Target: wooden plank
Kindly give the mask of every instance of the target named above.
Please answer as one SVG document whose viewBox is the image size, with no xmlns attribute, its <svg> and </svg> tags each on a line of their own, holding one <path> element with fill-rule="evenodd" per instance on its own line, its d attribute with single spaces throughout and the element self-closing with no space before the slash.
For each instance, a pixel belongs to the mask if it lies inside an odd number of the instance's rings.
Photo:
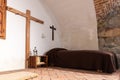
<svg viewBox="0 0 120 80">
<path fill-rule="evenodd" d="M 34 21 L 39 23 L 44 24 L 44 21 L 38 19 L 34 17 L 30 16 L 30 19 Z"/>
<path fill-rule="evenodd" d="M 15 15 L 19 15 L 25 17 L 26 17 L 26 14 L 18 10 L 12 8 L 8 6 L 7 5 L 7 10 L 11 12 L 17 14 Z"/>
<path fill-rule="evenodd" d="M 1 19 L 1 23 L 0 21 L 1 26 L 0 27 L 1 28 L 0 31 L 1 29 L 0 33 L 0 37 L 1 39 L 5 39 L 6 37 L 6 10 L 7 0 L 1 0 L 0 2 L 1 6 L 0 4 L 0 9 L 1 17 L 0 15 Z"/>
<path fill-rule="evenodd" d="M 3 23 L 2 27 L 3 25 L 3 31 L 2 29 L 3 35 L 3 37 L 1 38 L 5 39 L 6 37 L 6 10 L 7 0 L 4 0 L 4 4 L 3 11 Z"/>
<path fill-rule="evenodd" d="M 26 10 L 26 57 L 25 64 L 26 62 L 25 67 L 28 68 L 28 62 L 29 58 L 30 46 L 30 11 L 28 10 Z"/>
<path fill-rule="evenodd" d="M 26 17 L 26 14 L 22 12 L 11 7 L 7 6 L 7 10 L 11 12 L 21 16 Z M 32 20 L 39 23 L 44 24 L 44 21 L 38 19 L 34 17 L 30 16 L 30 20 Z"/>
</svg>

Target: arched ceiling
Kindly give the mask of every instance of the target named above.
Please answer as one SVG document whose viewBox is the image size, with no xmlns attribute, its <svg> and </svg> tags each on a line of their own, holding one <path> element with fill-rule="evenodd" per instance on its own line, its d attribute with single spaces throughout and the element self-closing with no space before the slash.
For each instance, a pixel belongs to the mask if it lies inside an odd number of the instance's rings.
<svg viewBox="0 0 120 80">
<path fill-rule="evenodd" d="M 66 27 L 79 26 L 80 26 L 81 21 L 82 23 L 86 23 L 87 17 L 81 17 L 81 16 L 89 13 L 88 9 L 89 10 L 91 10 L 91 6 L 89 4 L 93 3 L 89 1 L 93 1 L 92 0 L 88 1 L 80 0 L 44 0 L 45 4 L 51 9 L 53 14 L 54 14 L 58 21 L 60 25 L 61 26 L 67 25 L 66 26 Z"/>
</svg>

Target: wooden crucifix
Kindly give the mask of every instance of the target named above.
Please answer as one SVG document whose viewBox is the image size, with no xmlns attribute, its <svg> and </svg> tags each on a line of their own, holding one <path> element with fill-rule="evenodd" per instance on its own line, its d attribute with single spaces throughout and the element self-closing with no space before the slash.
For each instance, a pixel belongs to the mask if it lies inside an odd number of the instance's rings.
<svg viewBox="0 0 120 80">
<path fill-rule="evenodd" d="M 10 11 L 11 12 L 26 18 L 26 50 L 25 54 L 26 52 L 25 59 L 25 67 L 27 68 L 28 67 L 28 63 L 30 50 L 30 21 L 32 20 L 41 24 L 44 24 L 44 21 L 38 19 L 32 16 L 31 17 L 31 13 L 30 10 L 26 10 L 26 13 L 20 11 L 11 7 L 7 6 L 7 0 L 0 0 L 0 38 L 1 38 L 5 39 L 6 35 L 6 10 Z"/>
<path fill-rule="evenodd" d="M 52 40 L 54 40 L 54 30 L 56 30 L 56 29 L 53 24 L 51 27 L 50 25 L 50 29 L 52 29 Z"/>
<path fill-rule="evenodd" d="M 26 49 L 25 62 L 25 67 L 28 68 L 28 64 L 30 52 L 30 21 L 32 20 L 41 24 L 44 24 L 44 21 L 38 19 L 32 16 L 31 17 L 31 13 L 30 10 L 26 10 L 26 13 L 24 13 L 11 7 L 7 6 L 6 5 L 7 10 L 18 15 L 22 16 L 26 18 Z"/>
</svg>

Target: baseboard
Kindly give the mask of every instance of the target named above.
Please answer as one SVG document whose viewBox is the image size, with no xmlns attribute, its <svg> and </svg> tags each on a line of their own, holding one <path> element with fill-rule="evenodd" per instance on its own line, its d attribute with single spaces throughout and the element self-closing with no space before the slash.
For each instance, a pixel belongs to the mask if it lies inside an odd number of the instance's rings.
<svg viewBox="0 0 120 80">
<path fill-rule="evenodd" d="M 3 74 L 14 73 L 12 72 L 24 71 L 26 69 L 18 69 L 20 70 L 16 70 L 6 71 L 0 72 L 0 75 Z"/>
</svg>

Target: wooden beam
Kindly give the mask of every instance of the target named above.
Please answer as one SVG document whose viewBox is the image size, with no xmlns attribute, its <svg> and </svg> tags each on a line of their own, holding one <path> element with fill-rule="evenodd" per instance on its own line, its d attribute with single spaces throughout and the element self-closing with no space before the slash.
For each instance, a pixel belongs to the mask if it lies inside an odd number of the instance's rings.
<svg viewBox="0 0 120 80">
<path fill-rule="evenodd" d="M 16 14 L 22 16 L 26 18 L 26 16 L 27 18 L 26 13 L 24 13 L 11 7 L 7 6 L 7 8 L 6 6 L 7 10 Z M 32 20 L 39 23 L 44 24 L 44 21 L 38 19 L 34 17 L 30 16 L 30 20 Z"/>
<path fill-rule="evenodd" d="M 30 46 L 30 11 L 28 10 L 26 10 L 26 56 L 25 63 L 25 67 L 28 68 L 28 62 L 29 58 Z"/>
</svg>

